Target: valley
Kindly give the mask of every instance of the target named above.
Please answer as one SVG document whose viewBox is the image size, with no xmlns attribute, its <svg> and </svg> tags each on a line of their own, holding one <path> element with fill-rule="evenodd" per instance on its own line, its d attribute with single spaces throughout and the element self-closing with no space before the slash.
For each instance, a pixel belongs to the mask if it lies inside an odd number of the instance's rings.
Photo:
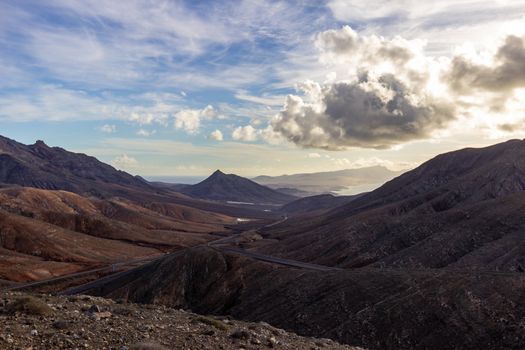
<svg viewBox="0 0 525 350">
<path fill-rule="evenodd" d="M 483 346 L 488 349 L 512 348 L 525 342 L 525 334 L 518 320 L 524 318 L 521 296 L 525 291 L 522 241 L 524 172 L 520 156 L 525 153 L 525 141 L 515 140 L 481 149 L 466 149 L 439 156 L 369 192 L 356 196 L 321 195 L 303 198 L 296 198 L 219 171 L 181 193 L 165 185 L 142 183 L 138 186 L 128 184 L 130 193 L 95 195 L 50 188 L 46 182 L 40 188 L 4 183 L 14 177 L 6 177 L 0 192 L 1 279 L 5 281 L 4 291 L 42 292 L 63 295 L 85 294 L 128 302 L 159 305 L 252 322 L 265 322 L 301 335 L 325 338 L 368 349 L 422 349 L 435 347 L 473 349 Z M 250 206 L 240 203 L 243 196 L 259 204 Z M 105 188 L 115 190 L 119 183 L 105 182 Z M 84 184 L 80 175 L 76 181 Z"/>
<path fill-rule="evenodd" d="M 0 1 L 0 350 L 525 350 L 525 0 L 485 1 L 328 0 L 320 1 L 266 0 L 209 1 L 173 0 L 6 0 Z"/>
</svg>

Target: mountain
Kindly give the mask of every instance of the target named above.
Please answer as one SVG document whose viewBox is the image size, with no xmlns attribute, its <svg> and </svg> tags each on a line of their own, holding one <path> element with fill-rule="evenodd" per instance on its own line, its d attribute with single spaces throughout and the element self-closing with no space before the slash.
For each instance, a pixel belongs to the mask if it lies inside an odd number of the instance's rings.
<svg viewBox="0 0 525 350">
<path fill-rule="evenodd" d="M 0 183 L 14 184 L 52 190 L 60 189 L 78 193 L 83 193 L 97 196 L 115 192 L 124 187 L 131 187 L 150 190 L 151 186 L 144 180 L 114 168 L 91 157 L 84 154 L 70 152 L 58 147 L 49 147 L 41 140 L 32 145 L 24 145 L 4 137 L 0 136 Z"/>
<path fill-rule="evenodd" d="M 141 178 L 116 169 L 109 165 L 99 161 L 95 158 L 84 154 L 70 152 L 58 147 L 49 147 L 41 140 L 32 145 L 25 145 L 10 139 L 0 136 L 0 184 L 15 185 L 53 190 L 63 190 L 76 193 L 81 195 L 106 199 L 116 197 L 125 198 L 140 204 L 153 202 L 175 204 L 230 216 L 250 218 L 267 218 L 273 215 L 256 208 L 241 208 L 223 203 L 199 200 L 180 194 L 177 186 L 160 186 L 156 184 L 152 184 Z"/>
<path fill-rule="evenodd" d="M 318 214 L 343 205 L 357 198 L 360 195 L 350 196 L 335 196 L 331 194 L 322 194 L 319 195 L 301 198 L 284 205 L 280 208 L 280 212 L 281 212 L 289 216 L 298 215 L 306 215 L 304 214 L 312 215 L 316 213 Z"/>
<path fill-rule="evenodd" d="M 101 284 L 87 293 L 132 302 L 165 305 L 176 309 L 183 308 L 204 314 L 226 315 L 253 322 L 263 322 L 304 335 L 327 338 L 369 349 L 516 349 L 525 347 L 525 329 L 519 325 L 525 316 L 525 277 L 521 274 L 513 274 L 452 271 L 444 273 L 433 270 L 352 269 L 341 271 L 312 271 L 276 266 L 208 248 L 193 248 L 178 255 L 172 255 Z"/>
<path fill-rule="evenodd" d="M 329 208 L 337 197 L 320 196 L 288 203 L 290 210 L 299 213 L 262 226 L 248 228 L 238 236 L 247 236 L 245 241 L 225 241 L 211 247 L 203 246 L 180 251 L 126 273 L 93 284 L 88 293 L 143 303 L 155 303 L 177 308 L 188 308 L 200 313 L 224 315 L 251 321 L 262 321 L 309 336 L 330 338 L 345 343 L 372 349 L 511 349 L 525 347 L 525 332 L 519 321 L 524 318 L 525 268 L 525 140 L 513 140 L 484 148 L 471 148 L 443 154 L 367 193 L 332 209 L 310 210 L 325 205 Z M 326 265 L 313 267 L 305 262 Z"/>
<path fill-rule="evenodd" d="M 154 255 L 206 243 L 216 238 L 213 233 L 227 233 L 231 230 L 227 227 L 237 222 L 235 218 L 174 204 L 153 202 L 143 205 L 119 198 L 105 199 L 87 198 L 71 192 L 46 190 L 24 187 L 0 188 L 0 279 L 20 281 L 40 279 L 77 271 L 104 264 Z"/>
<path fill-rule="evenodd" d="M 469 148 L 440 155 L 387 183 L 379 188 L 329 212 L 307 220 L 289 220 L 266 230 L 265 236 L 279 241 L 265 246 L 262 251 L 295 259 L 348 267 L 377 266 L 431 268 L 452 268 L 489 269 L 517 271 L 525 271 L 525 250 L 521 234 L 525 228 L 525 218 L 523 214 L 525 199 L 525 140 L 512 140 L 507 142 L 483 148 Z"/>
<path fill-rule="evenodd" d="M 278 205 L 293 201 L 296 197 L 279 192 L 258 184 L 248 179 L 232 174 L 225 174 L 218 169 L 209 177 L 200 183 L 182 188 L 181 192 L 194 198 L 218 201 L 225 201 L 247 203 L 253 204 Z"/>
<path fill-rule="evenodd" d="M 258 183 L 267 186 L 273 189 L 288 189 L 286 190 L 294 189 L 298 192 L 288 192 L 302 197 L 320 194 L 340 192 L 343 194 L 356 194 L 373 190 L 389 180 L 400 174 L 400 172 L 391 171 L 385 167 L 378 166 L 360 168 L 326 172 L 296 174 L 271 177 L 272 176 L 258 176 L 252 180 Z"/>
</svg>

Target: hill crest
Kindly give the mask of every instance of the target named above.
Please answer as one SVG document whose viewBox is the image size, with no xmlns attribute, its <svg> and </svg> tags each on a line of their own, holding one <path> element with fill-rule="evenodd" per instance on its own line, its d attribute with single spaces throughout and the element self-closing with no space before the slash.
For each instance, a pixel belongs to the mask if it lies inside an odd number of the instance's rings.
<svg viewBox="0 0 525 350">
<path fill-rule="evenodd" d="M 181 192 L 195 198 L 220 201 L 231 201 L 255 204 L 263 204 L 278 205 L 287 203 L 296 199 L 295 197 L 282 193 L 259 184 L 246 178 L 233 174 L 226 174 L 220 170 L 217 170 L 207 178 L 198 184 L 188 186 L 182 189 Z"/>
</svg>

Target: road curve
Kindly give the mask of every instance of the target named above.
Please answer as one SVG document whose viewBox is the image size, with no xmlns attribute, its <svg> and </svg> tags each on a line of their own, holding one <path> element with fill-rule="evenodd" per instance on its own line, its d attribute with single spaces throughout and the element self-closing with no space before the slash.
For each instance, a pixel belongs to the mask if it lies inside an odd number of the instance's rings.
<svg viewBox="0 0 525 350">
<path fill-rule="evenodd" d="M 234 235 L 232 236 L 224 237 L 204 244 L 192 247 L 191 248 L 206 246 L 220 251 L 224 253 L 235 254 L 263 262 L 289 267 L 319 271 L 340 271 L 344 269 L 308 263 L 264 255 L 238 248 L 218 246 L 238 237 Z M 60 276 L 45 280 L 13 285 L 3 289 L 2 291 L 10 291 L 28 288 L 68 279 L 87 275 L 98 272 L 102 272 L 115 271 L 115 269 L 136 264 L 147 264 L 169 256 L 171 257 L 181 255 L 186 249 L 175 252 L 159 256 L 151 257 L 116 263 L 112 265 L 62 276 Z M 79 294 L 91 289 L 98 287 L 117 278 L 124 276 L 132 272 L 134 268 L 109 275 L 88 283 L 68 289 L 59 293 L 61 295 L 66 295 Z M 286 213 L 282 219 L 268 225 L 263 226 L 262 228 L 271 227 L 282 223 L 289 219 Z"/>
<path fill-rule="evenodd" d="M 214 247 L 222 252 L 227 253 L 241 255 L 252 259 L 270 263 L 285 266 L 311 270 L 322 271 L 341 271 L 345 269 L 333 267 L 308 263 L 292 260 L 269 256 L 237 248 L 221 247 Z"/>
</svg>

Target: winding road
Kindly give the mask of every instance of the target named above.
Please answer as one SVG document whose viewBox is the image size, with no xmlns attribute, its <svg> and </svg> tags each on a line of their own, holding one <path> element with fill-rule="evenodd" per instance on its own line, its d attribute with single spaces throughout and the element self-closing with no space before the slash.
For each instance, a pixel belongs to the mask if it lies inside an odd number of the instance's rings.
<svg viewBox="0 0 525 350">
<path fill-rule="evenodd" d="M 79 294 L 88 290 L 95 288 L 113 280 L 132 273 L 133 269 L 122 271 L 116 271 L 126 267 L 137 265 L 141 266 L 164 258 L 170 256 L 176 256 L 181 255 L 187 250 L 185 249 L 176 252 L 157 256 L 115 263 L 108 266 L 52 278 L 45 280 L 26 283 L 21 283 L 4 288 L 3 291 L 13 291 L 36 287 L 51 283 L 63 281 L 69 279 L 85 276 L 95 273 L 103 272 L 116 272 L 88 283 L 65 290 L 59 294 L 66 295 Z M 289 267 L 319 271 L 340 271 L 340 268 L 331 267 L 275 257 L 252 252 L 243 249 L 223 246 L 232 240 L 237 238 L 240 234 L 225 237 L 200 245 L 192 247 L 191 248 L 206 246 L 220 251 L 224 253 L 240 255 L 251 259 L 279 265 Z M 282 219 L 264 226 L 259 229 L 275 226 L 288 220 L 288 216 L 285 214 Z"/>
</svg>

